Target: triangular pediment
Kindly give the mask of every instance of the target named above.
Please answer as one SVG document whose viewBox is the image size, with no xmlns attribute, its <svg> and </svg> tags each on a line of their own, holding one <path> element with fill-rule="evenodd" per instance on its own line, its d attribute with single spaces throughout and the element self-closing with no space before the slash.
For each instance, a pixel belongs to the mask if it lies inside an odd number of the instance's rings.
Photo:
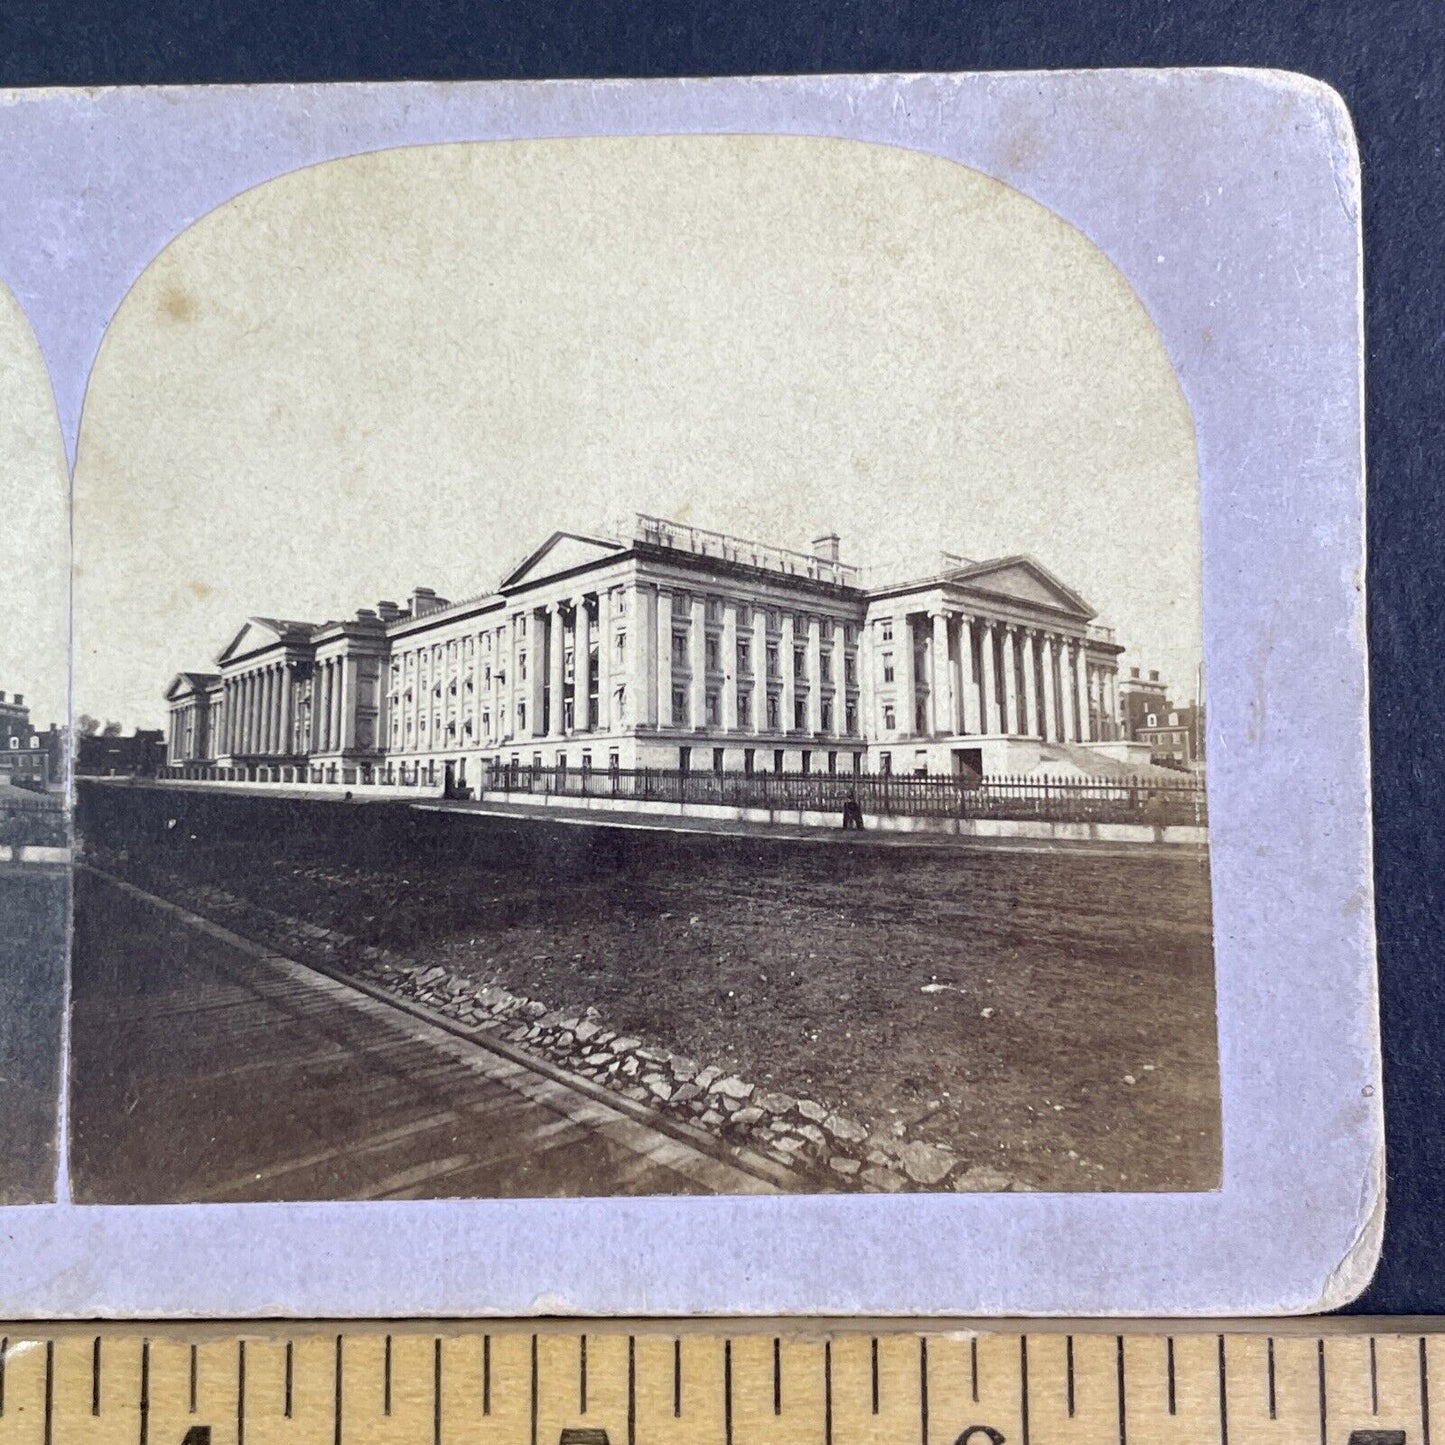
<svg viewBox="0 0 1445 1445">
<path fill-rule="evenodd" d="M 614 558 L 625 549 L 620 543 L 606 539 L 558 531 L 502 579 L 500 590 L 505 591 L 536 583 L 548 577 L 566 573 Z"/>
<path fill-rule="evenodd" d="M 165 700 L 174 701 L 182 697 L 203 694 L 216 680 L 216 675 L 188 672 L 181 672 L 176 675 L 165 691 Z"/>
<path fill-rule="evenodd" d="M 217 662 L 222 665 L 233 662 L 276 645 L 284 637 L 283 626 L 269 619 L 250 617 L 219 656 Z"/>
<path fill-rule="evenodd" d="M 971 564 L 957 573 L 950 580 L 967 588 L 1013 599 L 1019 602 L 1074 614 L 1082 618 L 1093 618 L 1096 612 L 1084 599 L 1031 557 L 1018 556 Z"/>
</svg>

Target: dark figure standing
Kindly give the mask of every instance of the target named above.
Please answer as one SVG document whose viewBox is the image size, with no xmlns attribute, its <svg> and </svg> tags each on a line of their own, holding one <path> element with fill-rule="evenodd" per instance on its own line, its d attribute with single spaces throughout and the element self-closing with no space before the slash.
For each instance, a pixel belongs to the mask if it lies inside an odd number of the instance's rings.
<svg viewBox="0 0 1445 1445">
<path fill-rule="evenodd" d="M 863 827 L 863 817 L 861 808 L 854 790 L 850 789 L 848 793 L 844 804 L 842 821 L 844 830 L 852 828 L 861 831 Z"/>
</svg>

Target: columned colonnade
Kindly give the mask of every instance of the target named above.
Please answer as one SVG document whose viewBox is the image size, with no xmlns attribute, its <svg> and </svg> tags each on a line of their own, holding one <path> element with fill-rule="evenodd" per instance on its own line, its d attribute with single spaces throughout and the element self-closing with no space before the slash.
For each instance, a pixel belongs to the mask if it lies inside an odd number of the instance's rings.
<svg viewBox="0 0 1445 1445">
<path fill-rule="evenodd" d="M 936 607 L 924 614 L 901 610 L 891 617 L 892 641 L 883 641 L 877 617 L 867 631 L 874 655 L 869 664 L 875 685 L 870 722 L 874 737 L 885 737 L 881 656 L 891 652 L 894 670 L 895 728 L 890 731 L 907 735 L 1023 735 L 1056 742 L 1087 742 L 1111 738 L 1117 713 L 1116 670 L 1090 659 L 1085 638 Z M 927 696 L 918 697 L 921 683 Z"/>
</svg>

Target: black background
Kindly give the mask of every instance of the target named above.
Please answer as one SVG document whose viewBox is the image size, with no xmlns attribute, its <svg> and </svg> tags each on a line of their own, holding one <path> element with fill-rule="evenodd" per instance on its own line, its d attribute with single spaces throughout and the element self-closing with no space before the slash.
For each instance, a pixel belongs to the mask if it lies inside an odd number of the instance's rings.
<svg viewBox="0 0 1445 1445">
<path fill-rule="evenodd" d="M 1188 4 L 1118 0 L 865 4 L 852 0 L 756 0 L 752 5 L 686 4 L 670 0 L 481 4 L 229 0 L 150 4 L 142 0 L 0 0 L 0 86 L 386 79 L 465 79 L 1207 65 L 1274 66 L 1323 78 L 1343 94 L 1358 128 L 1364 168 L 1369 490 L 1369 591 L 1378 909 L 1389 1153 L 1389 1204 L 1384 1258 L 1375 1282 L 1356 1308 L 1384 1312 L 1445 1310 L 1445 1252 L 1435 1248 L 1445 1190 L 1445 1070 L 1439 933 L 1442 911 L 1441 766 L 1445 511 L 1435 477 L 1442 431 L 1445 287 L 1442 283 L 1445 5 L 1436 0 L 1313 3 L 1291 0 Z"/>
</svg>

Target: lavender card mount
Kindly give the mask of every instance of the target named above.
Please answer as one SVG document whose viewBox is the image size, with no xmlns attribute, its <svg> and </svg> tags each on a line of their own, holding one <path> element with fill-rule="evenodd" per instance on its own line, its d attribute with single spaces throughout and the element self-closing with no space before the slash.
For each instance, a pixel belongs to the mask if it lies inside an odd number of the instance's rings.
<svg viewBox="0 0 1445 1445">
<path fill-rule="evenodd" d="M 1359 167 L 1347 113 L 1327 87 L 1278 72 L 1134 72 L 10 92 L 0 106 L 0 452 L 17 623 L 0 643 L 0 915 L 8 922 L 0 1102 L 21 1127 L 0 1148 L 0 1299 L 10 1315 L 217 1315 L 1283 1313 L 1340 1305 L 1364 1287 L 1378 1252 L 1383 1203 L 1364 638 Z"/>
</svg>

